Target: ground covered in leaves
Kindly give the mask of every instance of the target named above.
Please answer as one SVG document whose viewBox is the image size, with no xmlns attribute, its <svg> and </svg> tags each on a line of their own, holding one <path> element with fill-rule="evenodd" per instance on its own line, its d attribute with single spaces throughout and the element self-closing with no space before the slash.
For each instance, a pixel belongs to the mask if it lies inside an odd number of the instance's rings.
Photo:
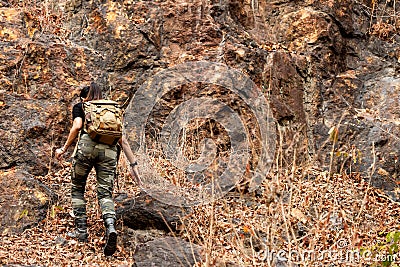
<svg viewBox="0 0 400 267">
<path fill-rule="evenodd" d="M 89 242 L 84 244 L 76 242 L 68 237 L 67 233 L 74 229 L 72 214 L 72 210 L 70 204 L 70 164 L 66 161 L 64 168 L 56 173 L 51 173 L 43 177 L 38 177 L 40 181 L 53 190 L 57 194 L 58 198 L 57 202 L 53 203 L 49 209 L 46 218 L 42 221 L 34 228 L 26 230 L 21 234 L 2 234 L 0 242 L 0 263 L 4 265 L 16 264 L 34 266 L 131 266 L 133 262 L 134 243 L 131 247 L 130 244 L 123 236 L 128 235 L 129 230 L 119 222 L 118 229 L 121 235 L 119 240 L 118 249 L 114 256 L 108 258 L 104 256 L 102 251 L 105 241 L 103 237 L 104 233 L 103 223 L 96 196 L 95 181 L 94 171 L 90 174 L 87 186 L 87 198 Z M 134 195 L 137 189 L 125 174 L 123 168 L 120 168 L 121 173 L 116 184 L 114 193 L 117 198 L 122 190 L 125 194 Z"/>
<path fill-rule="evenodd" d="M 290 261 L 301 266 L 381 266 L 381 264 L 394 264 L 400 262 L 400 255 L 398 250 L 400 223 L 399 225 L 400 204 L 392 201 L 380 190 L 370 187 L 368 182 L 357 174 L 347 175 L 329 175 L 329 173 L 313 169 L 303 170 L 299 169 L 294 173 L 284 175 L 276 173 L 265 185 L 263 195 L 251 197 L 234 196 L 218 201 L 207 207 L 199 207 L 193 217 L 187 219 L 185 236 L 197 243 L 202 243 L 206 247 L 208 263 L 214 266 L 221 258 L 225 262 L 235 263 L 241 266 L 274 266 Z"/>
<path fill-rule="evenodd" d="M 359 266 L 380 266 L 386 259 L 386 264 L 393 266 L 400 261 L 400 255 L 398 251 L 399 238 L 395 233 L 400 231 L 399 219 L 400 211 L 400 204 L 392 201 L 379 190 L 369 186 L 369 182 L 356 173 L 331 175 L 325 171 L 299 168 L 290 173 L 273 172 L 258 193 L 250 194 L 238 190 L 230 193 L 224 198 L 207 205 L 195 207 L 192 213 L 182 219 L 184 225 L 176 235 L 203 246 L 204 261 L 197 266 L 274 266 L 290 261 L 301 266 Z M 113 257 L 105 258 L 101 250 L 104 244 L 103 233 L 103 226 L 96 199 L 94 177 L 92 173 L 88 183 L 89 243 L 80 244 L 68 238 L 66 234 L 73 228 L 69 198 L 69 165 L 62 170 L 39 179 L 51 188 L 59 195 L 58 202 L 53 204 L 49 210 L 46 219 L 40 222 L 37 226 L 18 235 L 4 234 L 0 241 L 0 261 L 3 265 L 16 264 L 35 266 L 132 266 L 136 241 L 127 239 L 131 230 L 119 223 L 120 238 L 117 251 Z M 115 187 L 115 197 L 122 193 L 134 196 L 139 191 L 121 167 L 118 182 Z"/>
</svg>

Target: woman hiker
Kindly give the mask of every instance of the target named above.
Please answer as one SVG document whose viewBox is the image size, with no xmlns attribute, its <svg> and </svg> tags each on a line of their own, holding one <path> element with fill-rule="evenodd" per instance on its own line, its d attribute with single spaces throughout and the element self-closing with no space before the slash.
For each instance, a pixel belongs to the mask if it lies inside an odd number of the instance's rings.
<svg viewBox="0 0 400 267">
<path fill-rule="evenodd" d="M 115 228 L 116 220 L 115 205 L 112 197 L 113 187 L 118 160 L 118 145 L 120 145 L 130 163 L 132 176 L 138 184 L 140 183 L 135 158 L 126 139 L 122 136 L 116 145 L 109 145 L 101 143 L 95 141 L 83 130 L 85 121 L 84 102 L 103 99 L 101 89 L 96 83 L 92 82 L 90 85 L 83 88 L 80 94 L 81 102 L 74 105 L 72 111 L 73 119 L 73 123 L 64 146 L 56 150 L 56 158 L 59 160 L 79 135 L 79 139 L 73 156 L 73 160 L 71 176 L 71 197 L 73 212 L 75 219 L 75 231 L 67 234 L 70 236 L 76 238 L 81 242 L 87 242 L 88 235 L 87 228 L 86 201 L 84 197 L 87 178 L 93 167 L 95 168 L 97 180 L 97 195 L 103 218 L 106 231 L 104 253 L 107 257 L 113 255 L 117 247 L 117 232 Z"/>
</svg>

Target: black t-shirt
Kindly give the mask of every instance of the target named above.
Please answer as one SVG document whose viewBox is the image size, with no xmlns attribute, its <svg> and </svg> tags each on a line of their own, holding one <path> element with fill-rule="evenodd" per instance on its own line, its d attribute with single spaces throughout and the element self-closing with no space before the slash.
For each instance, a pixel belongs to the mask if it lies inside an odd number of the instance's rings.
<svg viewBox="0 0 400 267">
<path fill-rule="evenodd" d="M 84 120 L 85 119 L 85 115 L 83 109 L 82 102 L 80 102 L 78 103 L 73 106 L 72 115 L 73 116 L 73 120 L 78 117 L 80 117 Z"/>
</svg>

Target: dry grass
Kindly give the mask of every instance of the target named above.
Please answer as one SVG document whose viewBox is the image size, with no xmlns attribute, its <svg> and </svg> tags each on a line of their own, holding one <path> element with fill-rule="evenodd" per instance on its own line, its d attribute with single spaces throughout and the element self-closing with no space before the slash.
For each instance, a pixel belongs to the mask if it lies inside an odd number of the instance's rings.
<svg viewBox="0 0 400 267">
<path fill-rule="evenodd" d="M 384 40 L 388 41 L 395 42 L 395 36 L 399 34 L 400 27 L 399 12 L 399 5 L 396 0 L 384 1 L 373 0 L 371 1 L 355 1 L 356 3 L 361 4 L 364 8 L 365 12 L 369 14 L 370 19 L 369 24 L 369 34 L 370 34 Z"/>
<path fill-rule="evenodd" d="M 207 204 L 194 207 L 193 212 L 182 219 L 183 229 L 178 235 L 204 248 L 204 261 L 197 266 L 275 266 L 280 262 L 289 261 L 300 266 L 380 266 L 386 257 L 391 257 L 387 246 L 399 243 L 386 240 L 387 233 L 400 232 L 398 218 L 400 211 L 400 203 L 395 203 L 379 189 L 370 186 L 370 176 L 363 176 L 348 169 L 340 168 L 341 173 L 332 173 L 332 166 L 325 171 L 317 168 L 307 161 L 296 166 L 296 153 L 287 154 L 281 142 L 277 150 L 275 167 L 257 193 L 247 193 L 242 186 L 228 193 L 226 197 L 217 199 Z M 185 181 L 181 172 L 176 178 L 175 171 L 168 171 L 171 165 L 157 158 L 162 153 L 152 153 L 154 168 L 170 181 L 178 179 Z M 200 135 L 184 136 L 182 149 L 188 151 L 191 147 L 199 145 L 193 140 L 202 140 Z M 330 135 L 328 142 L 332 143 L 332 157 L 336 157 L 335 143 L 338 137 Z M 197 125 L 189 131 L 196 133 Z M 292 143 L 301 143 L 299 139 Z M 357 162 L 351 162 L 354 168 Z M 400 261 L 400 255 L 396 255 L 398 261 Z M 393 262 L 391 266 L 397 266 Z M 174 184 L 183 185 L 179 182 Z"/>
<path fill-rule="evenodd" d="M 255 195 L 236 192 L 231 192 L 224 198 L 216 200 L 206 205 L 194 207 L 193 213 L 182 219 L 185 227 L 178 235 L 194 243 L 202 245 L 204 249 L 204 261 L 197 266 L 229 266 L 228 263 L 234 263 L 238 266 L 275 266 L 278 260 L 277 253 L 281 251 L 280 256 L 292 255 L 292 260 L 301 266 L 363 266 L 374 263 L 373 259 L 363 258 L 346 259 L 351 251 L 359 251 L 363 248 L 370 249 L 379 242 L 385 242 L 386 233 L 400 230 L 398 220 L 400 212 L 400 205 L 389 200 L 378 189 L 372 188 L 359 174 L 345 175 L 333 174 L 311 168 L 304 169 L 298 168 L 292 173 L 272 173 L 268 180 L 262 185 L 262 193 Z M 60 198 L 49 210 L 47 218 L 36 227 L 26 231 L 19 235 L 6 235 L 1 238 L 0 260 L 1 264 L 18 264 L 60 266 L 130 266 L 133 262 L 134 245 L 129 245 L 120 240 L 118 250 L 113 258 L 107 259 L 102 255 L 103 239 L 103 225 L 96 200 L 93 174 L 88 183 L 88 211 L 90 226 L 90 242 L 83 246 L 67 238 L 66 233 L 73 228 L 69 202 L 69 166 L 65 170 L 42 177 L 42 182 L 55 188 Z M 116 194 L 123 192 L 135 196 L 137 190 L 123 169 L 115 190 Z M 119 223 L 122 235 L 128 230 Z M 380 256 L 387 255 L 387 251 L 382 251 Z M 331 255 L 321 253 L 330 251 Z M 298 255 L 305 255 L 304 260 Z"/>
<path fill-rule="evenodd" d="M 264 193 L 258 196 L 240 195 L 230 195 L 226 198 L 218 200 L 207 206 L 197 207 L 192 215 L 185 219 L 186 230 L 183 235 L 189 239 L 201 244 L 206 248 L 206 262 L 204 266 L 214 266 L 218 263 L 232 262 L 242 266 L 275 266 L 278 258 L 270 252 L 285 251 L 284 256 L 293 255 L 291 260 L 302 266 L 326 266 L 333 264 L 332 266 L 363 266 L 374 261 L 366 258 L 354 259 L 347 259 L 343 256 L 352 251 L 360 251 L 364 248 L 371 248 L 379 242 L 384 241 L 386 233 L 399 230 L 398 217 L 400 210 L 400 205 L 389 200 L 378 190 L 370 187 L 359 175 L 355 174 L 350 176 L 337 174 L 330 176 L 328 172 L 324 172 L 312 169 L 299 169 L 294 173 L 287 175 L 276 174 L 263 185 Z M 311 251 L 313 256 L 302 259 L 300 256 Z M 332 255 L 322 255 L 323 251 L 330 251 Z M 382 255 L 389 252 L 381 251 Z M 338 259 L 340 255 L 344 257 Z"/>
</svg>

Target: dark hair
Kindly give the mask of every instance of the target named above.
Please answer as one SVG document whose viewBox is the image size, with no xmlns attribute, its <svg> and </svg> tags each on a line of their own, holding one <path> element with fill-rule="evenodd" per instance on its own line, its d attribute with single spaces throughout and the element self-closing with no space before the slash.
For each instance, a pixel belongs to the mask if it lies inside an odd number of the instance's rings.
<svg viewBox="0 0 400 267">
<path fill-rule="evenodd" d="M 79 97 L 83 99 L 87 97 L 90 87 L 91 86 L 86 86 L 82 88 L 80 93 Z"/>
<path fill-rule="evenodd" d="M 80 97 L 83 98 L 87 98 L 88 101 L 92 100 L 96 100 L 101 99 L 103 98 L 101 89 L 100 88 L 95 82 L 93 82 L 89 85 L 91 86 L 86 86 L 81 90 Z"/>
</svg>

